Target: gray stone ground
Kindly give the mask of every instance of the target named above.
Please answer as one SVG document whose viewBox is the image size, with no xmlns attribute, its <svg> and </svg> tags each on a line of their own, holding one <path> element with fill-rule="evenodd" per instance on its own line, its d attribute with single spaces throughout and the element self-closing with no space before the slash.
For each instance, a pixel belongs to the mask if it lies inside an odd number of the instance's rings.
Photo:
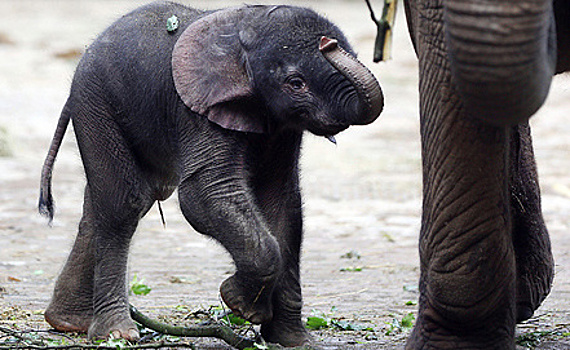
<svg viewBox="0 0 570 350">
<path fill-rule="evenodd" d="M 386 108 L 380 119 L 370 127 L 354 127 L 337 137 L 337 146 L 307 133 L 302 164 L 306 223 L 302 270 L 306 315 L 327 313 L 355 324 L 374 327 L 374 332 L 313 331 L 313 335 L 328 349 L 392 349 L 402 345 L 407 332 L 386 336 L 390 321 L 416 311 L 416 306 L 404 304 L 417 301 L 418 262 L 417 245 L 421 204 L 421 181 L 417 81 L 417 64 L 408 38 L 401 10 L 398 17 L 392 62 L 375 65 L 370 62 L 375 30 L 362 0 L 340 1 L 282 1 L 312 7 L 340 25 L 354 44 L 362 59 L 379 78 L 386 94 Z M 78 53 L 115 19 L 144 1 L 53 1 L 3 0 L 0 4 L 0 128 L 7 129 L 12 156 L 0 158 L 0 325 L 47 327 L 40 315 L 49 300 L 55 278 L 71 246 L 81 212 L 82 190 L 84 183 L 80 161 L 73 137 L 69 131 L 56 165 L 54 184 L 57 211 L 53 229 L 36 212 L 40 169 L 61 109 L 65 101 Z M 143 220 L 132 247 L 130 274 L 143 278 L 153 290 L 148 296 L 132 298 L 132 302 L 151 315 L 170 315 L 176 305 L 186 305 L 191 309 L 219 304 L 218 286 L 233 270 L 229 257 L 218 245 L 194 232 L 180 215 L 174 196 L 163 204 L 168 227 L 163 228 L 156 208 Z M 566 76 L 555 79 L 547 104 L 532 120 L 543 195 L 544 212 L 552 237 L 557 272 L 553 291 L 537 313 L 540 317 L 518 329 L 522 334 L 538 330 L 568 332 L 570 321 L 570 177 L 567 172 L 570 167 L 570 81 Z M 213 8 L 238 4 L 242 1 L 182 1 L 192 6 Z M 541 344 L 540 349 L 566 349 L 570 346 L 563 340 Z M 202 348 L 222 348 L 219 342 L 201 341 Z M 360 259 L 341 258 L 351 251 L 358 252 Z M 362 271 L 342 271 L 357 267 Z"/>
</svg>

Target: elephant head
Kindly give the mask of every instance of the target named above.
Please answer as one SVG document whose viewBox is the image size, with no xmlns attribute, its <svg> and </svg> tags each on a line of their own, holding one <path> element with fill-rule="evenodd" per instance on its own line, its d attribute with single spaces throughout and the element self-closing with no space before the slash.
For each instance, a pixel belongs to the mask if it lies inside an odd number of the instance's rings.
<svg viewBox="0 0 570 350">
<path fill-rule="evenodd" d="M 518 1 L 514 3 L 508 0 L 492 1 L 479 1 L 452 0 L 444 2 L 444 24 L 452 77 L 468 111 L 474 116 L 493 125 L 500 126 L 512 125 L 526 120 L 539 109 L 547 96 L 556 65 L 556 32 L 552 6 L 552 1 Z"/>
<path fill-rule="evenodd" d="M 204 16 L 188 26 L 180 36 L 175 46 L 172 57 L 172 70 L 176 89 L 183 102 L 194 112 L 204 115 L 211 121 L 225 128 L 245 132 L 264 133 L 276 127 L 288 127 L 304 130 L 323 136 L 331 136 L 354 124 L 369 124 L 377 118 L 383 108 L 383 97 L 381 89 L 371 72 L 358 61 L 340 30 L 309 9 L 283 6 L 246 6 L 218 11 Z"/>
</svg>

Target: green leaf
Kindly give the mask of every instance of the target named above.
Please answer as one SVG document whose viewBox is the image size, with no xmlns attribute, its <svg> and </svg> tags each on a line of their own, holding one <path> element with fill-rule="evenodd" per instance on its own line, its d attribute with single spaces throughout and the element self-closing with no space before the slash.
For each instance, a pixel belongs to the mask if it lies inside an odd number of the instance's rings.
<svg viewBox="0 0 570 350">
<path fill-rule="evenodd" d="M 405 305 L 410 306 L 418 305 L 417 304 L 417 302 L 415 301 L 410 301 L 412 300 L 408 301 L 405 303 Z"/>
<path fill-rule="evenodd" d="M 315 316 L 311 316 L 307 318 L 307 320 L 306 327 L 313 330 L 317 330 L 328 327 L 328 321 L 324 318 Z"/>
<path fill-rule="evenodd" d="M 413 313 L 409 313 L 403 316 L 401 321 L 395 318 L 390 322 L 386 322 L 386 324 L 390 327 L 386 330 L 385 335 L 390 336 L 388 335 L 392 335 L 403 332 L 405 330 L 412 328 L 415 317 Z"/>
<path fill-rule="evenodd" d="M 116 338 L 112 338 L 105 341 L 100 344 L 101 346 L 112 347 L 116 348 L 118 350 L 122 349 L 130 344 L 124 339 L 120 338 L 114 339 Z"/>
<path fill-rule="evenodd" d="M 227 319 L 231 325 L 234 325 L 241 326 L 249 322 L 240 317 L 233 314 L 234 313 L 229 313 L 224 319 Z"/>
<path fill-rule="evenodd" d="M 330 324 L 340 330 L 347 331 L 359 331 L 363 329 L 363 327 L 362 326 L 351 323 L 349 321 L 343 320 L 337 320 L 333 319 Z"/>
<path fill-rule="evenodd" d="M 358 272 L 362 271 L 363 268 L 361 267 L 348 267 L 344 268 L 341 268 L 340 271 L 343 272 Z"/>
<path fill-rule="evenodd" d="M 144 283 L 144 278 L 139 281 L 137 276 L 135 273 L 131 286 L 131 290 L 132 294 L 139 295 L 146 295 L 150 293 L 152 289 L 146 285 Z"/>
<path fill-rule="evenodd" d="M 337 307 L 333 305 L 334 306 L 332 306 L 330 311 L 332 312 L 330 313 L 334 313 L 339 310 L 338 309 Z"/>
<path fill-rule="evenodd" d="M 402 318 L 401 324 L 402 328 L 407 329 L 411 328 L 413 327 L 413 323 L 415 319 L 415 317 L 413 313 L 409 313 Z"/>
<path fill-rule="evenodd" d="M 254 343 L 254 347 L 247 347 L 242 350 L 267 350 L 269 346 L 257 343 Z"/>
<path fill-rule="evenodd" d="M 149 294 L 152 289 L 146 285 L 142 284 L 132 285 L 132 290 L 133 294 L 138 295 L 145 295 Z"/>
</svg>

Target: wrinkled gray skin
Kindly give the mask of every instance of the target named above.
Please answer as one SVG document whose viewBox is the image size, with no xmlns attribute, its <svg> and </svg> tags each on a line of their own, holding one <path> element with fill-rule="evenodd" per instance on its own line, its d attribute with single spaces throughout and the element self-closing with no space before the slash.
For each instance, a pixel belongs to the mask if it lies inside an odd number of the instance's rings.
<svg viewBox="0 0 570 350">
<path fill-rule="evenodd" d="M 550 291 L 553 274 L 553 261 L 548 233 L 541 213 L 540 194 L 528 120 L 542 104 L 548 92 L 552 76 L 570 68 L 570 1 L 454 0 L 405 0 L 405 7 L 411 37 L 419 59 L 421 128 L 423 169 L 423 209 L 419 248 L 421 268 L 419 313 L 415 327 L 407 343 L 407 349 L 514 349 L 515 324 L 530 317 Z"/>
<path fill-rule="evenodd" d="M 101 34 L 89 48 L 79 64 L 42 173 L 40 211 L 53 217 L 53 206 L 50 186 L 52 167 L 68 123 L 72 120 L 87 179 L 82 217 L 74 246 L 56 284 L 53 298 L 45 313 L 46 320 L 57 330 L 87 332 L 90 338 L 105 338 L 110 334 L 132 340 L 140 336 L 129 315 L 125 277 L 129 243 L 139 221 L 157 200 L 165 200 L 178 187 L 180 206 L 185 217 L 196 230 L 217 240 L 229 251 L 236 265 L 236 273 L 221 284 L 220 290 L 224 300 L 234 312 L 261 326 L 261 333 L 266 340 L 288 346 L 306 343 L 310 339 L 301 321 L 302 298 L 299 277 L 299 258 L 302 235 L 302 206 L 299 188 L 298 163 L 303 130 L 329 137 L 355 124 L 368 124 L 378 117 L 383 104 L 381 90 L 373 76 L 355 58 L 344 36 L 338 28 L 310 10 L 291 7 L 246 6 L 232 9 L 204 12 L 170 3 L 156 3 L 141 8 L 123 17 Z M 167 19 L 173 15 L 179 17 L 180 27 L 174 33 L 166 30 Z M 334 41 L 321 41 L 322 35 L 337 40 L 339 49 Z"/>
</svg>

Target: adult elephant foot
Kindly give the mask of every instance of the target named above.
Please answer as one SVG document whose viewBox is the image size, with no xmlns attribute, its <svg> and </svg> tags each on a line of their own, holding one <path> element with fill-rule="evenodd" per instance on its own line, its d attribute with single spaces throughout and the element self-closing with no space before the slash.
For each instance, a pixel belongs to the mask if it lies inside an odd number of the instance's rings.
<svg viewBox="0 0 570 350">
<path fill-rule="evenodd" d="M 515 350 L 515 345 L 514 340 L 510 332 L 505 329 L 499 329 L 489 332 L 484 329 L 472 329 L 466 328 L 460 331 L 456 329 L 446 329 L 427 320 L 421 315 L 417 322 L 422 324 L 415 327 L 406 344 L 405 350 L 432 349 L 430 350 L 447 349 L 500 350 Z"/>
<path fill-rule="evenodd" d="M 273 276 L 264 278 L 260 281 L 254 281 L 253 279 L 244 277 L 238 271 L 235 274 L 227 279 L 221 284 L 220 289 L 221 297 L 228 307 L 237 315 L 255 324 L 261 324 L 270 322 L 273 317 L 273 308 L 271 298 L 274 285 L 274 280 Z"/>
<path fill-rule="evenodd" d="M 519 270 L 517 273 L 517 323 L 530 319 L 549 293 L 551 289 L 551 285 L 554 273 L 554 262 L 550 250 L 540 252 L 535 252 L 530 256 L 526 254 L 521 256 L 517 255 L 517 267 Z"/>
<path fill-rule="evenodd" d="M 513 243 L 516 257 L 517 285 L 517 323 L 531 318 L 534 312 L 550 292 L 554 271 L 554 264 L 548 232 L 542 216 L 540 191 L 536 166 L 534 159 L 530 127 L 528 122 L 512 127 L 510 146 L 510 190 L 513 226 Z"/>
<path fill-rule="evenodd" d="M 517 264 L 517 323 L 530 319 L 541 304 L 550 292 L 554 274 L 554 262 L 550 247 L 550 243 L 547 231 L 545 225 L 537 225 L 535 220 L 531 225 L 525 226 L 525 230 L 520 229 L 514 232 L 515 242 L 514 241 Z"/>
<path fill-rule="evenodd" d="M 122 338 L 129 341 L 137 341 L 140 337 L 138 329 L 130 317 L 121 313 L 121 314 L 112 316 L 106 315 L 95 316 L 87 334 L 89 339 L 106 339 L 111 336 L 114 338 Z"/>
</svg>

